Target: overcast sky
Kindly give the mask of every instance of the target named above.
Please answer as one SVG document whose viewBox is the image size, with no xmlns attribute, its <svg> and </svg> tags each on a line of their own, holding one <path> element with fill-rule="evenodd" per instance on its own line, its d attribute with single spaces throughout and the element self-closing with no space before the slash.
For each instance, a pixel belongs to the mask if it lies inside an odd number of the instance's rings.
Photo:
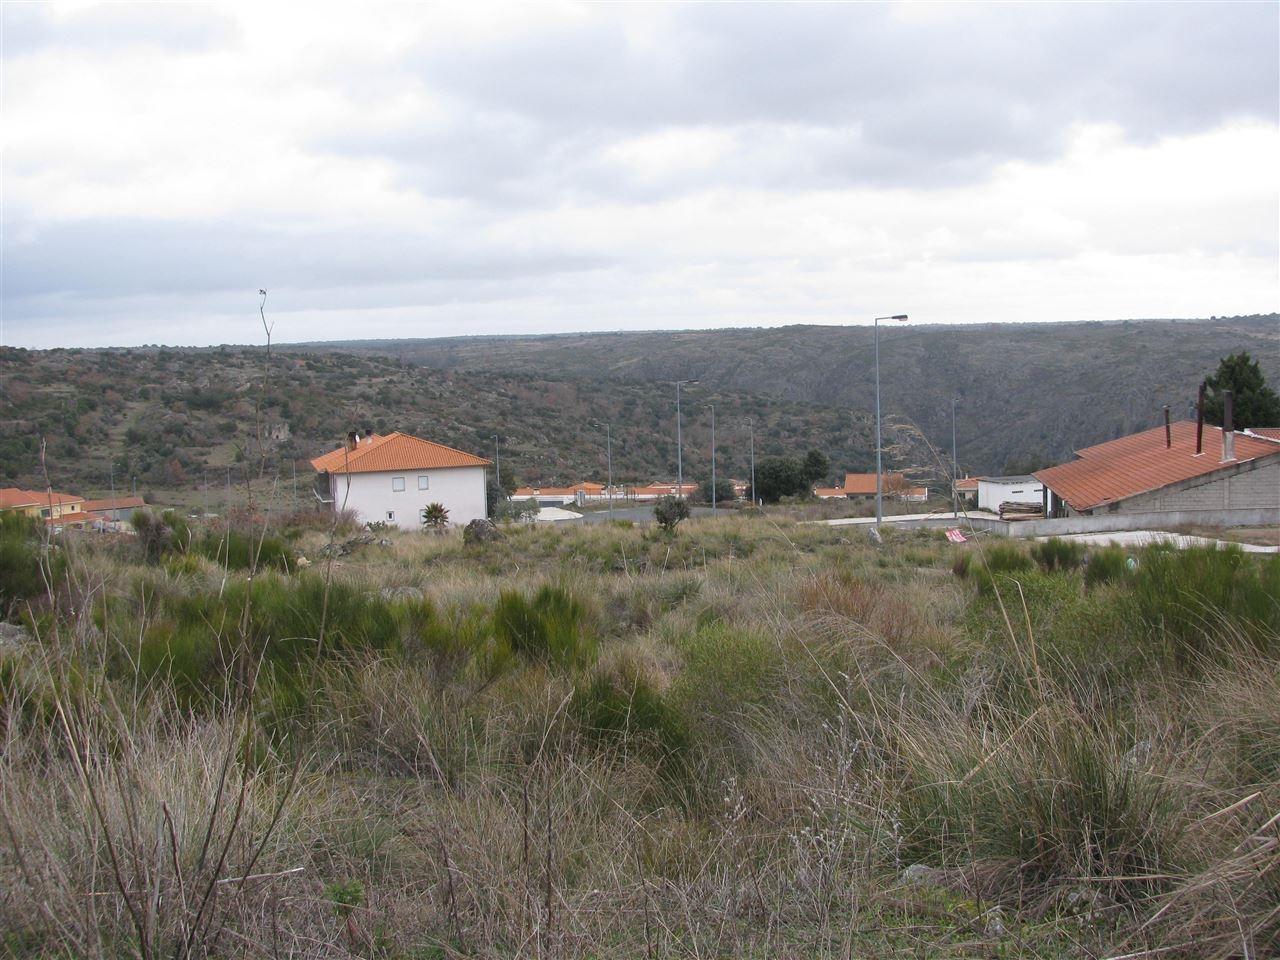
<svg viewBox="0 0 1280 960">
<path fill-rule="evenodd" d="M 854 322 L 902 311 L 923 322 L 1070 320 L 1223 315 L 1277 310 L 1280 219 L 1280 3 L 722 5 L 430 4 L 3 4 L 3 343 L 24 346 L 258 342 L 257 289 L 262 286 L 279 340 Z"/>
</svg>

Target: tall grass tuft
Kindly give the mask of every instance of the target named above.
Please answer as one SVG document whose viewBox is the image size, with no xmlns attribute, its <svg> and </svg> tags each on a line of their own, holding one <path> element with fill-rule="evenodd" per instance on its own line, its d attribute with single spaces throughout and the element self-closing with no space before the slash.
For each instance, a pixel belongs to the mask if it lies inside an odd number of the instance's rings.
<svg viewBox="0 0 1280 960">
<path fill-rule="evenodd" d="M 1129 572 L 1128 558 L 1123 550 L 1117 547 L 1107 547 L 1091 552 L 1088 556 L 1085 568 L 1085 583 L 1087 587 L 1094 587 L 1107 583 L 1117 582 L 1125 578 Z"/>
<path fill-rule="evenodd" d="M 1231 633 L 1270 652 L 1280 649 L 1280 556 L 1250 557 L 1237 548 L 1196 548 L 1180 550 L 1159 546 L 1145 550 L 1130 584 L 1136 617 L 1147 633 L 1157 639 L 1176 660 L 1184 662 L 1203 657 L 1218 657 L 1222 652 L 1214 638 Z"/>
<path fill-rule="evenodd" d="M 1046 572 L 1066 571 L 1078 568 L 1082 563 L 1085 551 L 1084 546 L 1078 542 L 1055 537 L 1032 545 L 1031 554 L 1036 563 Z"/>
<path fill-rule="evenodd" d="M 596 653 L 596 639 L 592 631 L 586 607 L 565 589 L 558 586 L 544 585 L 530 598 L 518 591 L 506 590 L 501 592 L 493 610 L 493 625 L 495 634 L 509 645 L 514 652 L 528 659 L 571 667 L 582 666 L 593 661 Z"/>
</svg>

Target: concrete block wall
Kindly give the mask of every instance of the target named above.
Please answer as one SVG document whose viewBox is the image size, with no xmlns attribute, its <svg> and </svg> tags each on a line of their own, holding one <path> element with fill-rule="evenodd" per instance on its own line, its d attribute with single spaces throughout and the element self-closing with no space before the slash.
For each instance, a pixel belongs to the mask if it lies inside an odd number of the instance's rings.
<svg viewBox="0 0 1280 960">
<path fill-rule="evenodd" d="M 1123 503 L 1121 510 L 1127 513 L 1146 513 L 1172 511 L 1219 510 L 1280 507 L 1280 462 L 1231 476 L 1209 480 L 1205 483 L 1172 490 L 1166 489 L 1130 498 Z"/>
</svg>

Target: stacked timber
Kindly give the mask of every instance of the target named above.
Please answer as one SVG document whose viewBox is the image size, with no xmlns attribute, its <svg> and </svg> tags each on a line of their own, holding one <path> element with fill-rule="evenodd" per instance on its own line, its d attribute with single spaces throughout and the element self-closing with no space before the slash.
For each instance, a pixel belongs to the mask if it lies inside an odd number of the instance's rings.
<svg viewBox="0 0 1280 960">
<path fill-rule="evenodd" d="M 998 512 L 1001 519 L 1009 521 L 1020 521 L 1038 519 L 1043 519 L 1045 516 L 1042 505 L 1038 504 L 1007 501 L 1000 504 Z"/>
</svg>

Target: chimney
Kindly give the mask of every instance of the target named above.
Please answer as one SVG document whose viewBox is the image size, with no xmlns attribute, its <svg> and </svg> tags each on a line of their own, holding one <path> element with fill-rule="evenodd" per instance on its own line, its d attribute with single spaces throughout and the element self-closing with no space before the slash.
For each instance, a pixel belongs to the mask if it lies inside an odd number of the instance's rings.
<svg viewBox="0 0 1280 960">
<path fill-rule="evenodd" d="M 1223 423 L 1222 427 L 1223 447 L 1222 462 L 1235 461 L 1234 444 L 1233 415 L 1233 392 L 1229 390 L 1223 390 Z"/>
<path fill-rule="evenodd" d="M 1172 444 L 1171 431 L 1170 410 L 1170 406 L 1167 404 L 1163 406 L 1166 444 L 1166 449 L 1171 448 Z"/>
<path fill-rule="evenodd" d="M 1203 436 L 1204 410 L 1206 387 L 1206 383 L 1202 381 L 1198 389 L 1198 395 L 1196 407 L 1197 414 L 1196 435 L 1196 456 L 1202 455 L 1203 450 Z"/>
<path fill-rule="evenodd" d="M 355 451 L 358 441 L 358 436 L 355 430 L 347 433 L 347 440 L 346 447 L 348 451 Z"/>
</svg>

